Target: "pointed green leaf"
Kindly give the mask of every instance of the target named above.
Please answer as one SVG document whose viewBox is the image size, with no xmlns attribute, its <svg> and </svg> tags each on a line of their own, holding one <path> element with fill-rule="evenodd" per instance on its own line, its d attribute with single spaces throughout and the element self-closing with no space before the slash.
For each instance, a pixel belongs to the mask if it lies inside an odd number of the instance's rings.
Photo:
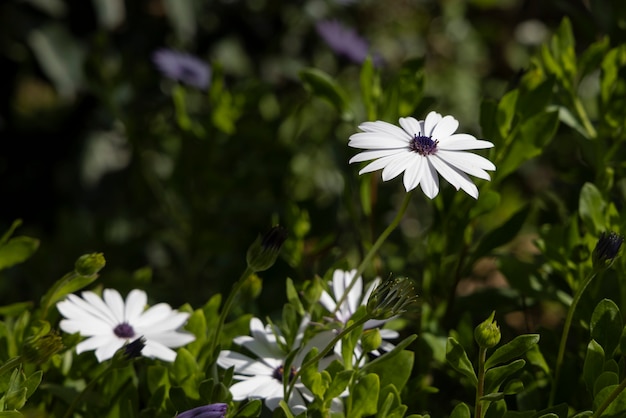
<svg viewBox="0 0 626 418">
<path fill-rule="evenodd" d="M 471 418 L 471 413 L 470 409 L 467 404 L 463 403 L 458 403 L 455 407 L 451 413 L 449 418 Z"/>
<path fill-rule="evenodd" d="M 594 384 L 599 375 L 601 374 L 604 368 L 604 364 L 605 356 L 603 348 L 594 340 L 591 340 L 587 347 L 587 351 L 583 366 L 583 379 L 589 393 L 593 393 Z"/>
<path fill-rule="evenodd" d="M 605 371 L 600 374 L 594 383 L 593 392 L 592 392 L 594 397 L 598 395 L 598 393 L 602 391 L 605 387 L 617 385 L 619 384 L 619 379 L 618 375 L 614 372 L 610 371 Z"/>
<path fill-rule="evenodd" d="M 10 239 L 5 244 L 0 246 L 0 270 L 10 267 L 23 262 L 31 257 L 35 253 L 39 246 L 39 240 L 24 236 L 19 236 Z"/>
<path fill-rule="evenodd" d="M 581 219 L 585 225 L 593 235 L 599 235 L 600 232 L 604 230 L 604 214 L 606 207 L 606 203 L 597 187 L 591 183 L 585 183 L 581 190 L 579 201 L 579 212 Z"/>
<path fill-rule="evenodd" d="M 623 326 L 622 316 L 618 307 L 611 299 L 602 299 L 595 308 L 591 318 L 590 325 L 591 337 L 599 343 L 608 357 L 612 357 L 614 351 L 618 346 Z"/>
<path fill-rule="evenodd" d="M 498 348 L 486 361 L 485 366 L 487 370 L 500 364 L 505 363 L 522 355 L 538 342 L 540 337 L 538 334 L 527 334 L 518 336 L 508 343 Z"/>
<path fill-rule="evenodd" d="M 476 386 L 478 381 L 473 367 L 463 347 L 459 344 L 457 340 L 450 336 L 447 341 L 446 352 L 446 359 L 451 366 L 456 370 L 469 378 L 474 386 Z"/>
<path fill-rule="evenodd" d="M 508 364 L 498 367 L 494 367 L 488 370 L 485 375 L 485 392 L 488 393 L 493 392 L 499 390 L 501 384 L 509 377 L 524 367 L 526 361 L 519 359 Z"/>
<path fill-rule="evenodd" d="M 351 403 L 348 416 L 352 418 L 360 418 L 364 416 L 372 415 L 376 414 L 380 385 L 378 375 L 371 373 L 364 376 L 357 381 L 352 390 L 351 398 Z"/>
</svg>

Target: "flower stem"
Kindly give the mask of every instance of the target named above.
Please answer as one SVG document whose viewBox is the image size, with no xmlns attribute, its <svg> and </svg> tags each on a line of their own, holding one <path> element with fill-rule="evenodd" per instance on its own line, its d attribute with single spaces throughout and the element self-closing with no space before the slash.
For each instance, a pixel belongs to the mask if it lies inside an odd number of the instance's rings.
<svg viewBox="0 0 626 418">
<path fill-rule="evenodd" d="M 549 398 L 549 406 L 553 406 L 555 400 L 557 385 L 560 377 L 560 373 L 564 357 L 565 349 L 569 332 L 577 305 L 581 298 L 582 294 L 593 278 L 597 275 L 597 271 L 594 270 L 584 281 L 577 290 L 574 296 L 571 304 L 568 310 L 559 346 L 554 375 L 554 378 Z"/>
<path fill-rule="evenodd" d="M 602 414 L 607 408 L 617 397 L 626 387 L 626 378 L 622 380 L 619 386 L 614 389 L 609 395 L 598 409 L 594 413 L 591 418 L 598 418 L 602 416 Z"/>
<path fill-rule="evenodd" d="M 361 276 L 366 267 L 386 239 L 398 225 L 407 209 L 412 195 L 412 191 L 406 192 L 406 194 L 399 210 L 395 217 L 386 229 L 381 234 L 366 255 L 358 267 L 354 276 L 342 295 L 337 302 L 334 314 L 338 311 L 357 281 L 357 278 Z"/>
<path fill-rule="evenodd" d="M 476 393 L 475 410 L 474 418 L 482 418 L 482 408 L 481 399 L 484 394 L 484 392 L 485 367 L 487 348 L 485 347 L 480 347 L 479 352 L 478 375 L 478 380 Z"/>
<path fill-rule="evenodd" d="M 214 351 L 220 339 L 220 335 L 224 325 L 226 318 L 229 313 L 231 309 L 236 295 L 239 291 L 247 278 L 254 273 L 254 270 L 248 266 L 237 281 L 234 284 L 226 300 L 223 305 L 218 321 L 213 338 L 211 342 L 211 347 L 209 351 L 210 355 Z"/>
</svg>

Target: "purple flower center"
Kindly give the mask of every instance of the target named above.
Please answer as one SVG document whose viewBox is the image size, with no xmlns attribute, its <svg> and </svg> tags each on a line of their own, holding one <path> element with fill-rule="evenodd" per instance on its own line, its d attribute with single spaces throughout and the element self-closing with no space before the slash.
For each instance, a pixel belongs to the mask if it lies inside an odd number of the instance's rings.
<svg viewBox="0 0 626 418">
<path fill-rule="evenodd" d="M 272 377 L 282 383 L 284 378 L 284 366 L 282 365 L 277 368 L 273 371 Z M 293 378 L 294 378 L 296 373 L 296 369 L 292 366 L 288 377 L 290 382 Z"/>
<path fill-rule="evenodd" d="M 421 136 L 415 135 L 413 139 L 409 142 L 409 149 L 423 156 L 426 156 L 436 154 L 438 141 L 432 139 L 432 137 Z"/>
<path fill-rule="evenodd" d="M 125 322 L 116 326 L 113 331 L 116 336 L 120 338 L 128 339 L 133 337 L 135 336 L 135 332 L 133 328 L 130 324 L 129 324 Z"/>
</svg>

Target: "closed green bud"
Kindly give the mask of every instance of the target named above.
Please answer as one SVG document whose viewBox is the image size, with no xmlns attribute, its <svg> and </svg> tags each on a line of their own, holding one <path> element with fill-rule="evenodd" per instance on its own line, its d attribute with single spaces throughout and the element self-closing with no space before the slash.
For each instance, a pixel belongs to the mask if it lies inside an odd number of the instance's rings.
<svg viewBox="0 0 626 418">
<path fill-rule="evenodd" d="M 22 353 L 25 363 L 41 364 L 46 362 L 55 354 L 64 349 L 61 336 L 56 331 L 52 331 L 42 336 L 33 336 L 26 339 L 22 348 Z"/>
<path fill-rule="evenodd" d="M 368 353 L 375 350 L 379 348 L 382 342 L 382 338 L 380 332 L 378 328 L 374 328 L 372 329 L 368 329 L 363 331 L 361 338 L 361 344 L 364 352 Z"/>
<path fill-rule="evenodd" d="M 500 342 L 501 336 L 500 328 L 498 327 L 497 323 L 494 319 L 495 315 L 495 311 L 493 311 L 490 317 L 476 327 L 474 331 L 474 336 L 477 343 L 481 348 L 491 348 L 495 346 Z"/>
<path fill-rule="evenodd" d="M 274 226 L 270 231 L 263 236 L 258 238 L 250 247 L 247 252 L 246 258 L 249 268 L 256 272 L 264 271 L 271 267 L 275 263 L 281 248 L 287 237 L 287 233 L 285 229 L 279 226 Z"/>
<path fill-rule="evenodd" d="M 75 270 L 79 275 L 86 276 L 91 276 L 97 273 L 105 266 L 106 262 L 104 257 L 102 253 L 93 253 L 91 254 L 86 254 L 79 257 L 75 264 Z"/>
</svg>

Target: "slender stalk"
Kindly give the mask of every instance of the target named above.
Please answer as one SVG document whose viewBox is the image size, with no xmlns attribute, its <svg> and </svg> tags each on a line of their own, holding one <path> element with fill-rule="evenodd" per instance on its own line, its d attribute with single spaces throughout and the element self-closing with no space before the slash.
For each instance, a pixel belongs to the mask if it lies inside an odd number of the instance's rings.
<svg viewBox="0 0 626 418">
<path fill-rule="evenodd" d="M 226 300 L 223 305 L 218 321 L 215 331 L 214 336 L 211 342 L 211 348 L 208 352 L 212 354 L 219 341 L 221 332 L 223 328 L 226 318 L 229 313 L 231 309 L 236 295 L 239 291 L 247 278 L 255 271 L 248 266 L 233 286 Z"/>
<path fill-rule="evenodd" d="M 89 382 L 89 383 L 80 393 L 74 400 L 67 410 L 63 417 L 64 418 L 69 418 L 73 415 L 74 411 L 87 394 L 88 394 L 98 381 L 112 371 L 115 367 L 114 363 L 111 363 L 111 365 L 102 371 L 102 372 Z"/>
<path fill-rule="evenodd" d="M 607 408 L 617 397 L 626 387 L 626 379 L 623 379 L 619 386 L 613 390 L 605 400 L 601 406 L 595 411 L 591 418 L 598 418 L 602 416 L 602 414 Z"/>
<path fill-rule="evenodd" d="M 486 347 L 480 347 L 479 352 L 478 377 L 477 375 L 478 380 L 476 393 L 475 410 L 474 418 L 482 418 L 482 408 L 481 399 L 484 395 L 485 366 L 487 349 Z"/>
<path fill-rule="evenodd" d="M 555 400 L 557 385 L 560 377 L 560 373 L 564 357 L 565 349 L 569 332 L 577 305 L 581 298 L 582 294 L 593 278 L 597 275 L 597 271 L 594 270 L 584 281 L 577 290 L 570 306 L 568 310 L 559 346 L 555 369 L 554 378 L 549 398 L 549 406 L 553 406 Z"/>
<path fill-rule="evenodd" d="M 342 295 L 337 302 L 334 314 L 337 312 L 347 297 L 350 291 L 354 286 L 358 277 L 360 277 L 365 269 L 386 239 L 398 225 L 407 209 L 412 195 L 412 191 L 406 192 L 406 194 L 399 210 L 395 217 L 386 229 L 381 234 L 366 255 L 358 267 L 354 276 Z"/>
</svg>

